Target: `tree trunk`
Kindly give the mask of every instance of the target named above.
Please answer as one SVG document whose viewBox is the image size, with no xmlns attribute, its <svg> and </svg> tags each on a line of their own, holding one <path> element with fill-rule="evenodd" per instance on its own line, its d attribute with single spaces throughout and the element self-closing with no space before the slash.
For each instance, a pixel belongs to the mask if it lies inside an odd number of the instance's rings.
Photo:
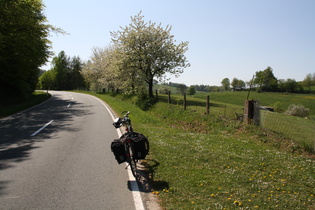
<svg viewBox="0 0 315 210">
<path fill-rule="evenodd" d="M 148 85 L 149 86 L 148 89 L 149 98 L 153 98 L 154 97 L 153 92 L 153 78 L 149 80 Z"/>
</svg>

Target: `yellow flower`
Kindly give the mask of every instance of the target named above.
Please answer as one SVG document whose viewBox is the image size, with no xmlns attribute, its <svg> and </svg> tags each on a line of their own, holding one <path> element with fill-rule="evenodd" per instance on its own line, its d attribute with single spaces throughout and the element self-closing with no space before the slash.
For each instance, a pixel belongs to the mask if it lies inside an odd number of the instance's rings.
<svg viewBox="0 0 315 210">
<path fill-rule="evenodd" d="M 211 193 L 211 197 L 214 197 L 216 195 L 212 194 Z"/>
</svg>

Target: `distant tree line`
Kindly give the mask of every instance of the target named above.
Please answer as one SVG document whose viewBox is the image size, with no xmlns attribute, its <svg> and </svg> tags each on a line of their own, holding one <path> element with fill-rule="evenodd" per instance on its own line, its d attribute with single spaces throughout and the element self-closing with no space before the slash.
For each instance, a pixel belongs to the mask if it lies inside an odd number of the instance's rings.
<svg viewBox="0 0 315 210">
<path fill-rule="evenodd" d="M 80 58 L 75 56 L 71 58 L 71 57 L 67 56 L 63 50 L 57 56 L 53 58 L 52 62 L 52 66 L 51 70 L 45 72 L 39 77 L 38 88 L 41 89 L 67 90 L 84 89 L 89 85 L 85 81 L 81 73 L 84 64 Z"/>
<path fill-rule="evenodd" d="M 297 93 L 301 93 L 310 92 L 312 86 L 315 86 L 315 74 L 308 74 L 302 82 L 298 82 L 294 79 L 278 79 L 274 76 L 272 68 L 268 66 L 265 70 L 257 71 L 253 79 L 247 82 L 245 82 L 234 77 L 231 83 L 228 78 L 224 78 L 221 82 L 223 89 L 227 91 L 231 89 L 235 91 L 238 90 L 242 90 L 248 88 L 252 85 L 252 88 L 256 89 L 258 92 L 262 92 L 266 91 L 271 92 L 278 92 Z"/>
</svg>

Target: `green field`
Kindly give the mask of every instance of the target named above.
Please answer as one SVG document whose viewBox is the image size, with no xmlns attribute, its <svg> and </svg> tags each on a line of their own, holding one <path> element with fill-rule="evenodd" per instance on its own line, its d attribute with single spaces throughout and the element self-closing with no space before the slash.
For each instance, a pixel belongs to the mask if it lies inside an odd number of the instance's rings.
<svg viewBox="0 0 315 210">
<path fill-rule="evenodd" d="M 217 102 L 210 93 L 211 99 L 210 115 L 204 114 L 204 96 L 198 95 L 188 98 L 190 102 L 186 111 L 182 109 L 181 96 L 172 97 L 173 104 L 164 103 L 166 96 L 161 96 L 160 101 L 147 111 L 140 110 L 134 103 L 134 98 L 120 95 L 89 93 L 100 98 L 110 105 L 118 113 L 125 110 L 129 110 L 135 131 L 142 133 L 147 136 L 150 142 L 150 155 L 141 163 L 145 166 L 152 189 L 151 193 L 159 197 L 161 206 L 166 209 L 315 209 L 315 160 L 314 153 L 308 150 L 303 150 L 303 141 L 295 143 L 289 139 L 283 138 L 284 133 L 272 131 L 255 126 L 246 125 L 234 119 L 229 117 L 228 110 L 238 109 L 242 108 L 242 104 L 233 103 L 232 107 L 229 103 L 218 99 L 229 97 L 229 101 L 237 101 L 239 96 L 228 93 L 221 93 L 226 96 L 216 95 Z M 299 123 L 305 127 L 313 125 L 304 126 L 306 119 L 291 117 L 276 113 L 272 113 L 272 117 L 267 117 L 272 122 L 264 122 L 270 124 L 279 119 L 280 124 L 285 121 L 294 125 L 287 130 L 294 130 Z M 295 132 L 299 135 L 299 127 L 291 135 Z M 278 101 L 279 96 L 275 95 Z M 307 120 L 308 123 L 314 120 Z M 287 116 L 293 120 L 288 120 Z"/>
<path fill-rule="evenodd" d="M 258 101 L 261 106 L 272 106 L 276 103 L 281 106 L 283 110 L 286 110 L 290 104 L 300 104 L 310 109 L 310 114 L 308 118 L 304 118 L 289 116 L 282 113 L 263 111 L 260 114 L 260 123 L 261 127 L 272 131 L 280 135 L 281 137 L 290 139 L 300 146 L 292 145 L 291 149 L 294 150 L 298 147 L 302 147 L 306 150 L 310 151 L 314 150 L 315 124 L 315 94 L 293 94 L 269 93 L 261 93 L 251 92 L 249 99 Z M 222 117 L 232 119 L 236 119 L 236 113 L 243 113 L 244 102 L 247 98 L 248 94 L 247 92 L 233 92 L 230 91 L 226 92 L 207 93 L 201 92 L 193 96 L 187 96 L 187 108 L 202 113 L 206 113 L 206 96 L 210 95 L 210 114 L 211 114 L 217 117 Z M 183 97 L 179 94 L 172 94 L 172 103 L 182 108 L 183 104 Z M 167 95 L 159 95 L 165 102 Z"/>
<path fill-rule="evenodd" d="M 207 115 L 191 109 L 184 111 L 180 104 L 168 104 L 161 101 L 148 111 L 143 111 L 136 107 L 131 98 L 127 99 L 119 95 L 113 97 L 109 94 L 96 94 L 113 108 L 117 113 L 128 109 L 136 131 L 141 132 L 149 138 L 151 149 L 150 155 L 141 163 L 145 165 L 151 179 L 152 193 L 160 198 L 161 204 L 165 209 L 314 209 L 315 205 L 315 164 L 314 157 L 302 155 L 296 151 L 289 151 L 282 147 L 276 147 L 271 142 L 277 142 L 279 136 L 256 128 L 256 126 L 247 126 L 237 121 L 212 115 Z"/>
<path fill-rule="evenodd" d="M 286 110 L 290 104 L 300 104 L 305 106 L 305 107 L 310 109 L 310 117 L 315 118 L 315 94 L 293 94 L 271 93 L 264 93 L 250 92 L 249 96 L 249 100 L 255 100 L 259 102 L 263 106 L 274 106 L 274 104 L 278 102 L 278 103 L 282 104 L 283 108 Z M 241 106 L 243 106 L 246 99 L 249 93 L 244 91 L 236 92 L 226 91 L 228 92 L 218 92 L 204 93 L 200 93 L 194 96 L 196 98 L 200 98 L 205 99 L 206 95 L 210 95 L 210 100 L 212 101 L 219 102 Z"/>
</svg>

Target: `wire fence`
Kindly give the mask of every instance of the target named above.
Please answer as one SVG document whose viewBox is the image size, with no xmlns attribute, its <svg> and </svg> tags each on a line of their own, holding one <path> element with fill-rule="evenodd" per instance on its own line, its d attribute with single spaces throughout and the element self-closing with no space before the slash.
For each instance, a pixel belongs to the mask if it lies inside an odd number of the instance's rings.
<svg viewBox="0 0 315 210">
<path fill-rule="evenodd" d="M 259 103 L 254 103 L 254 111 L 253 122 L 259 125 L 263 128 L 270 130 L 279 134 L 284 137 L 296 142 L 304 147 L 309 149 L 315 151 L 315 120 L 313 119 L 304 118 L 293 116 L 289 116 L 282 113 L 273 112 L 265 109 L 262 109 L 259 105 Z M 209 110 L 207 110 L 207 103 L 206 99 L 195 98 L 191 99 L 192 98 L 187 99 L 184 104 L 184 97 L 176 97 L 168 98 L 169 96 L 165 95 L 163 96 L 159 96 L 159 100 L 165 100 L 165 102 L 179 106 L 184 106 L 185 103 L 185 108 L 194 110 L 201 113 L 208 113 L 213 115 L 237 120 L 244 121 L 244 107 L 232 105 L 227 105 L 223 103 L 215 102 L 209 102 Z"/>
<path fill-rule="evenodd" d="M 294 141 L 298 142 L 305 147 L 310 149 L 314 149 L 315 133 L 315 120 L 311 119 L 285 115 L 280 113 L 264 110 L 260 110 L 260 125 L 264 128 L 271 130 L 279 134 L 284 137 L 288 138 Z"/>
</svg>

